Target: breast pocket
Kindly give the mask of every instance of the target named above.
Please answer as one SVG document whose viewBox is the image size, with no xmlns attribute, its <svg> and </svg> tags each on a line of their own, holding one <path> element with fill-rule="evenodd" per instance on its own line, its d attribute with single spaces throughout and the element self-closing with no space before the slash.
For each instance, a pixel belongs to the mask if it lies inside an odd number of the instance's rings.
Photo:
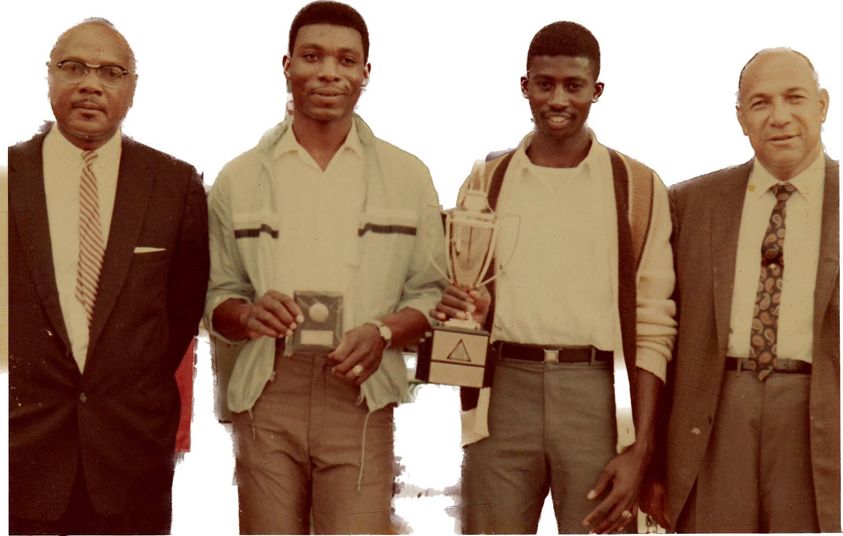
<svg viewBox="0 0 843 536">
<path fill-rule="evenodd" d="M 233 212 L 232 217 L 232 224 L 235 241 L 246 270 L 251 274 L 255 274 L 257 269 L 263 263 L 271 263 L 274 257 L 273 252 L 277 246 L 280 234 L 279 223 L 279 218 L 274 214 L 266 212 Z"/>
<path fill-rule="evenodd" d="M 369 233 L 384 235 L 407 236 L 413 237 L 416 235 L 419 215 L 418 211 L 405 209 L 392 209 L 374 208 L 368 210 L 361 215 L 360 226 L 358 233 L 361 237 Z"/>
<path fill-rule="evenodd" d="M 171 255 L 170 250 L 162 248 L 137 248 L 133 254 L 126 280 L 126 287 L 130 292 L 123 298 L 131 299 L 132 303 L 126 306 L 126 310 L 132 310 L 142 314 L 161 309 L 165 306 Z"/>
<path fill-rule="evenodd" d="M 163 248 L 135 248 L 132 260 L 133 265 L 134 264 L 156 262 L 166 260 L 168 259 L 170 254 L 169 251 Z"/>
<path fill-rule="evenodd" d="M 277 217 L 273 214 L 265 212 L 234 212 L 232 215 L 232 221 L 234 236 L 235 240 L 246 240 L 256 238 L 263 238 L 278 239 L 279 233 Z"/>
<path fill-rule="evenodd" d="M 402 283 L 411 261 L 417 235 L 419 215 L 418 211 L 405 209 L 377 209 L 370 209 L 362 214 L 358 229 L 358 235 L 365 255 L 374 259 L 382 267 L 385 280 L 391 276 L 398 275 Z"/>
</svg>

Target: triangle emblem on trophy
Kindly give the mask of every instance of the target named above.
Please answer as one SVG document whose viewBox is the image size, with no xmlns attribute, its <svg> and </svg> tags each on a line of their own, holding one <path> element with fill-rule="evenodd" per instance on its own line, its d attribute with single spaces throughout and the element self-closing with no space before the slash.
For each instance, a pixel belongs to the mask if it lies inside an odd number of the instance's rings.
<svg viewBox="0 0 843 536">
<path fill-rule="evenodd" d="M 459 341 L 451 351 L 448 355 L 446 359 L 449 360 L 471 362 L 471 359 L 466 347 L 462 339 L 459 340 Z"/>
</svg>

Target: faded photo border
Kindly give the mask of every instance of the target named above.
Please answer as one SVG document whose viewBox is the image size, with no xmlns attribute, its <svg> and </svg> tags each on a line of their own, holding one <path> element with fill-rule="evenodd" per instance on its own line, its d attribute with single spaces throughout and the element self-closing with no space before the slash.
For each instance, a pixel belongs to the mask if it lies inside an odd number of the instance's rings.
<svg viewBox="0 0 843 536">
<path fill-rule="evenodd" d="M 602 143 L 634 156 L 656 170 L 667 185 L 750 159 L 753 152 L 734 115 L 739 70 L 759 48 L 788 46 L 810 57 L 831 100 L 822 138 L 828 155 L 839 160 L 843 146 L 843 115 L 836 99 L 843 99 L 843 69 L 839 68 L 843 39 L 836 3 L 825 0 L 785 1 L 636 2 L 482 1 L 397 1 L 360 0 L 348 2 L 362 13 L 370 30 L 372 76 L 357 109 L 378 136 L 418 156 L 430 169 L 443 207 L 454 206 L 457 190 L 474 162 L 490 151 L 512 147 L 531 129 L 530 111 L 518 88 L 530 39 L 539 28 L 555 20 L 573 20 L 590 28 L 600 42 L 605 93 L 592 109 L 589 123 Z M 134 104 L 124 124 L 125 134 L 194 164 L 210 186 L 224 163 L 254 145 L 264 131 L 283 119 L 286 96 L 281 64 L 291 19 L 305 2 L 244 0 L 240 2 L 161 1 L 135 2 L 93 0 L 80 4 L 52 0 L 4 5 L 0 47 L 4 68 L 4 103 L 0 134 L 7 147 L 29 138 L 51 114 L 48 100 L 45 62 L 58 34 L 89 16 L 103 17 L 115 24 L 131 43 L 137 57 L 139 78 Z M 237 533 L 235 493 L 229 431 L 215 422 L 208 346 L 200 343 L 192 447 L 176 468 L 173 533 Z M 458 398 L 447 393 L 433 402 L 419 396 L 396 422 L 414 428 L 395 449 L 406 453 L 403 462 L 420 495 L 438 486 L 430 478 L 458 480 L 460 460 Z M 8 416 L 8 325 L 7 228 L 6 157 L 4 152 L 0 210 L 0 410 Z M 454 513 L 436 511 L 403 529 L 423 534 L 455 530 Z M 0 426 L 0 472 L 6 487 L 8 468 L 8 425 Z M 0 500 L 0 527 L 7 527 L 8 500 Z M 553 522 L 539 528 L 554 530 Z"/>
</svg>

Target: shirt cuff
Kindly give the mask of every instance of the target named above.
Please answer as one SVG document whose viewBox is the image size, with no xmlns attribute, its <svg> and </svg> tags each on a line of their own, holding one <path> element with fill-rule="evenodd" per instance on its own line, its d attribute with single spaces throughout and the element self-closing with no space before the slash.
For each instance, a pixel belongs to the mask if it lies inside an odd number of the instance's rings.
<svg viewBox="0 0 843 536">
<path fill-rule="evenodd" d="M 662 354 L 650 348 L 639 346 L 636 351 L 636 366 L 653 374 L 659 378 L 662 382 L 666 382 L 667 360 Z"/>
<path fill-rule="evenodd" d="M 399 302 L 396 307 L 395 312 L 407 308 L 415 310 L 421 313 L 427 320 L 430 326 L 435 325 L 435 319 L 430 316 L 430 310 L 434 308 L 438 302 L 438 299 L 432 300 L 427 297 L 421 297 Z"/>
<path fill-rule="evenodd" d="M 213 314 L 215 309 L 224 302 L 230 299 L 234 299 L 243 301 L 248 303 L 251 301 L 242 295 L 235 293 L 226 292 L 217 294 L 206 303 L 206 313 L 203 318 L 205 326 L 208 332 L 216 338 L 229 344 L 233 345 L 243 341 L 241 340 L 233 340 L 226 337 L 215 329 L 213 325 Z"/>
</svg>

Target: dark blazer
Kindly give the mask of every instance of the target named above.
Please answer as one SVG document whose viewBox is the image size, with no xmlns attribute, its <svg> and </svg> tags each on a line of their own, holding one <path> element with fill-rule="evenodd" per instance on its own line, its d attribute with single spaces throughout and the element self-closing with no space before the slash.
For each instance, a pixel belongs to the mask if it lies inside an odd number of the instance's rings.
<svg viewBox="0 0 843 536">
<path fill-rule="evenodd" d="M 72 353 L 59 302 L 53 265 L 44 185 L 41 134 L 9 149 L 9 493 L 10 515 L 24 519 L 55 520 L 66 507 L 80 459 L 92 505 L 103 515 L 119 514 L 130 501 L 145 500 L 141 495 L 156 487 L 168 490 L 172 471 L 174 442 L 179 416 L 179 397 L 173 375 L 197 329 L 203 308 L 209 268 L 206 200 L 202 182 L 192 166 L 124 137 L 114 209 L 93 318 L 84 373 L 80 374 Z M 135 247 L 158 247 L 165 251 L 135 254 Z"/>
<path fill-rule="evenodd" d="M 673 238 L 677 280 L 677 298 L 679 329 L 674 354 L 666 450 L 666 468 L 668 504 L 674 526 L 689 497 L 706 450 L 718 406 L 727 350 L 737 245 L 744 195 L 752 166 L 751 162 L 674 185 L 670 191 L 674 230 Z M 811 456 L 818 518 L 821 531 L 840 531 L 839 303 L 839 163 L 827 158 L 818 270 L 816 279 L 813 344 L 814 351 L 810 393 L 810 430 Z"/>
</svg>

